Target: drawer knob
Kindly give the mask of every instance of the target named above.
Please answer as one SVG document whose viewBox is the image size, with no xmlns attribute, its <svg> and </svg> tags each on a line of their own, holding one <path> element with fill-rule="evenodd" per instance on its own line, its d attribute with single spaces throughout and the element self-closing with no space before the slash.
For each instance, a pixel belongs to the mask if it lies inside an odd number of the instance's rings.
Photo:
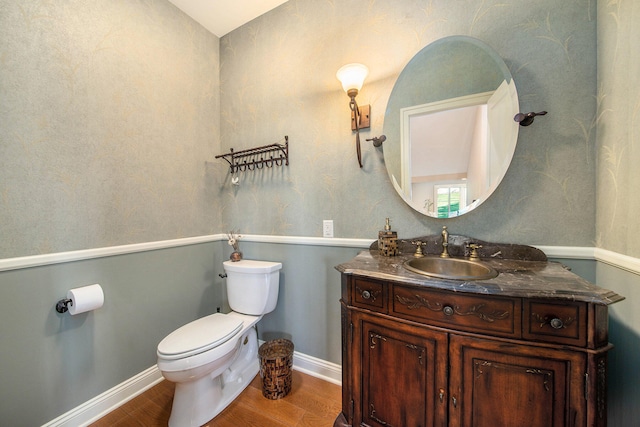
<svg viewBox="0 0 640 427">
<path fill-rule="evenodd" d="M 562 320 L 558 318 L 553 318 L 550 322 L 551 327 L 555 329 L 562 329 L 564 326 L 564 324 Z"/>
<path fill-rule="evenodd" d="M 450 306 L 444 306 L 443 311 L 443 312 L 446 316 L 450 316 L 454 314 L 454 309 Z"/>
<path fill-rule="evenodd" d="M 369 291 L 365 290 L 362 293 L 363 300 L 364 299 L 370 299 L 371 297 L 371 293 Z"/>
</svg>

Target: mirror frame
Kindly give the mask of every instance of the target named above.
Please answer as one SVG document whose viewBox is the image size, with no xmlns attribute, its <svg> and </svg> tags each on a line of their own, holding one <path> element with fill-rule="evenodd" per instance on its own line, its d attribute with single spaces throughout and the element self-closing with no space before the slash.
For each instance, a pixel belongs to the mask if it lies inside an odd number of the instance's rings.
<svg viewBox="0 0 640 427">
<path fill-rule="evenodd" d="M 384 157 L 390 179 L 396 191 L 411 208 L 424 215 L 439 218 L 457 217 L 471 211 L 488 199 L 498 186 L 504 177 L 512 160 L 517 142 L 519 126 L 513 119 L 519 110 L 517 91 L 511 74 L 503 60 L 494 50 L 483 42 L 472 37 L 456 35 L 442 38 L 431 43 L 418 52 L 408 63 L 398 77 L 389 98 L 385 115 L 384 130 L 387 140 L 384 146 Z M 486 99 L 500 86 L 506 82 L 502 89 L 506 95 L 503 107 L 508 111 L 500 113 L 504 136 L 499 143 L 505 146 L 504 154 L 494 178 L 482 194 L 462 209 L 446 217 L 438 217 L 437 210 L 433 212 L 418 208 L 411 200 L 410 183 L 411 179 L 410 168 L 404 166 L 405 159 L 410 159 L 411 149 L 408 134 L 409 125 L 408 120 L 413 115 L 430 114 L 468 106 L 486 104 Z M 486 72 L 474 74 L 474 78 L 464 79 L 465 71 L 478 71 L 469 58 L 454 56 L 457 51 L 456 46 L 462 46 L 466 49 L 478 49 L 478 58 L 482 58 L 482 66 L 491 66 L 493 69 L 481 68 Z M 441 58 L 446 58 L 439 73 L 433 73 L 433 67 L 439 66 Z M 447 57 L 442 55 L 443 49 L 451 47 L 452 54 Z M 413 90 L 418 80 L 420 86 L 435 90 Z M 390 145 L 397 144 L 396 148 Z"/>
</svg>

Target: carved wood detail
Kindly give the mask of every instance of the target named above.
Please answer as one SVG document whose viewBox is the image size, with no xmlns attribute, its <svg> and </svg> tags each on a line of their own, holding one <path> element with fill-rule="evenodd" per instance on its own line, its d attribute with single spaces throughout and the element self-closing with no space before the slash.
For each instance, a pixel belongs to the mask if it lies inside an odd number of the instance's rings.
<svg viewBox="0 0 640 427">
<path fill-rule="evenodd" d="M 380 424 L 384 426 L 393 427 L 392 425 L 376 417 L 375 412 L 376 414 L 375 408 L 373 404 L 370 404 L 370 412 L 369 417 L 374 420 Z"/>
<path fill-rule="evenodd" d="M 385 337 L 378 334 L 372 333 L 370 333 L 370 348 L 372 349 L 376 348 L 378 342 L 375 340 L 378 339 L 382 341 L 386 341 L 386 339 Z"/>
<path fill-rule="evenodd" d="M 545 327 L 543 326 L 548 325 L 556 329 L 562 329 L 566 328 L 574 322 L 576 318 L 568 317 L 561 319 L 555 316 L 550 315 L 542 316 L 536 313 L 532 313 L 531 315 L 536 321 L 540 323 L 540 328 Z M 552 321 L 559 319 L 561 322 L 559 326 L 553 324 Z"/>
<path fill-rule="evenodd" d="M 425 349 L 412 344 L 406 344 L 406 347 L 417 352 L 418 354 L 418 360 L 420 365 L 423 366 L 424 357 L 425 355 Z"/>
<path fill-rule="evenodd" d="M 404 297 L 400 295 L 396 295 L 397 300 L 411 310 L 419 309 L 423 307 L 436 312 L 443 311 L 449 308 L 453 309 L 453 313 L 460 316 L 475 316 L 484 321 L 491 322 L 508 318 L 510 315 L 509 311 L 503 311 L 495 310 L 491 311 L 485 310 L 486 304 L 477 304 L 470 307 L 464 312 L 459 305 L 447 306 L 438 302 L 432 303 L 425 298 L 415 294 L 413 298 Z"/>
</svg>

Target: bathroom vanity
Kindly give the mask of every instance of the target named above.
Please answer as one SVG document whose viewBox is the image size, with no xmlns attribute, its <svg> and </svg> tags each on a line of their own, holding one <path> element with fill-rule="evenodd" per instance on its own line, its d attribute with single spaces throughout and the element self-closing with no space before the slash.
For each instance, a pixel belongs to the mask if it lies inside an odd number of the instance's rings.
<svg viewBox="0 0 640 427">
<path fill-rule="evenodd" d="M 405 268 L 404 262 L 414 258 L 415 247 L 403 242 L 400 256 L 385 257 L 378 254 L 376 243 L 350 261 L 336 267 L 342 274 L 342 410 L 333 426 L 417 427 L 444 426 L 486 427 L 505 426 L 553 427 L 568 426 L 606 426 L 606 402 L 607 352 L 612 346 L 608 341 L 608 305 L 624 298 L 594 285 L 574 274 L 559 263 L 549 262 L 541 251 L 527 246 L 480 243 L 480 262 L 496 270 L 498 277 L 482 280 L 451 280 L 417 274 Z M 452 236 L 451 252 L 454 258 L 467 256 L 469 238 Z M 440 248 L 437 236 L 421 237 L 426 257 L 438 257 Z"/>
</svg>

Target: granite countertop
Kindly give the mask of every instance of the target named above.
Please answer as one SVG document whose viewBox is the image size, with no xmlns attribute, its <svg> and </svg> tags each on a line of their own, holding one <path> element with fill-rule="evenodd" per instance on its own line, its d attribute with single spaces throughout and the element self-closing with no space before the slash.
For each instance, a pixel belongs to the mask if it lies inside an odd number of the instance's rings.
<svg viewBox="0 0 640 427">
<path fill-rule="evenodd" d="M 412 254 L 387 257 L 379 255 L 377 250 L 364 250 L 351 260 L 337 266 L 337 270 L 344 274 L 357 275 L 373 279 L 385 280 L 456 292 L 507 296 L 512 297 L 554 299 L 576 301 L 608 305 L 625 299 L 614 292 L 597 286 L 573 273 L 560 263 L 543 260 L 501 259 L 493 258 L 480 260 L 500 272 L 496 278 L 484 280 L 464 281 L 433 278 L 411 272 L 403 267 L 404 262 L 413 258 Z"/>
</svg>

